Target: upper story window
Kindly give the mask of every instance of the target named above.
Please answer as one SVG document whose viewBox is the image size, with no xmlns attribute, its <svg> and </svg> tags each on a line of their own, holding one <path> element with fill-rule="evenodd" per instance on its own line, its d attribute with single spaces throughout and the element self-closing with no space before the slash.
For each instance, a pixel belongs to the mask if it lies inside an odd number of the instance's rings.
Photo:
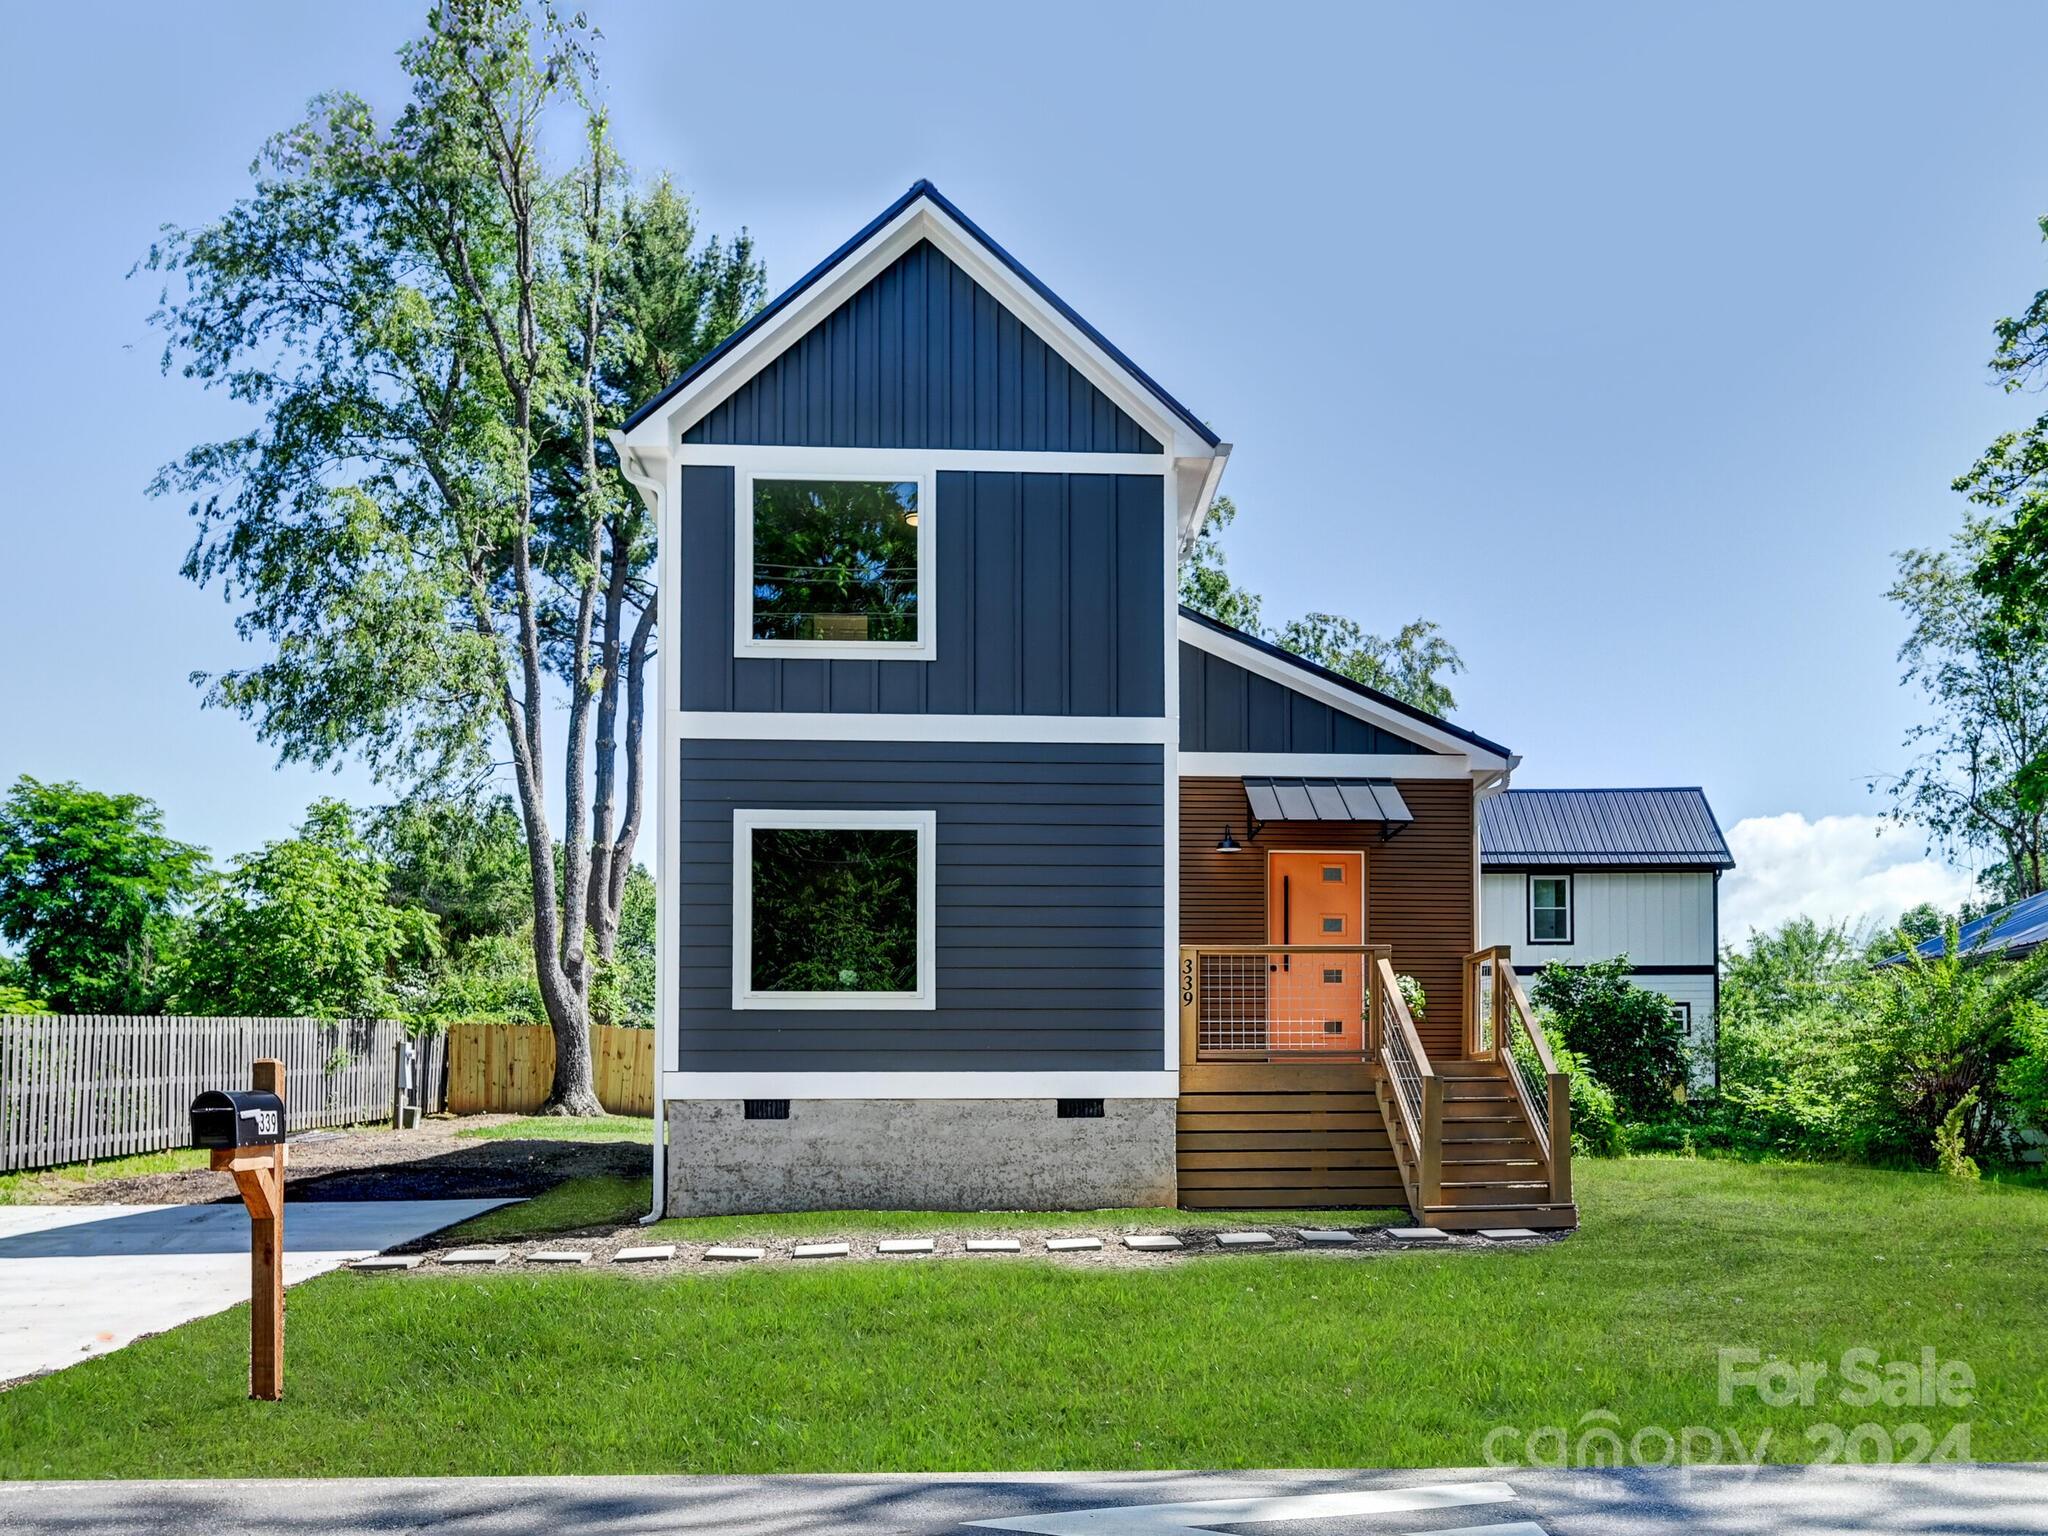
<svg viewBox="0 0 2048 1536">
<path fill-rule="evenodd" d="M 765 473 L 739 476 L 736 614 L 737 654 L 789 654 L 930 660 L 933 653 L 932 592 L 933 557 L 931 476 L 861 477 L 825 474 Z"/>
<path fill-rule="evenodd" d="M 1571 944 L 1573 929 L 1572 904 L 1572 878 L 1567 875 L 1530 875 L 1529 880 L 1529 942 L 1533 944 Z"/>
</svg>

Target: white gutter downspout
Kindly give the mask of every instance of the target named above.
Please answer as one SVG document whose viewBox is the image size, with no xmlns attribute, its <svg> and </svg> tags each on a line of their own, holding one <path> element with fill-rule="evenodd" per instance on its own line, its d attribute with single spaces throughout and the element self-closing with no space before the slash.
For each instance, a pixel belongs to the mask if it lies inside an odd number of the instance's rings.
<svg viewBox="0 0 2048 1536">
<path fill-rule="evenodd" d="M 651 1209 L 638 1223 L 645 1226 L 663 1218 L 665 1205 L 665 1113 L 659 1090 L 666 1033 L 664 1018 L 669 1002 L 664 989 L 658 987 L 651 1150 Z M 641 494 L 656 522 L 658 545 L 662 532 L 662 481 L 646 474 L 621 432 L 608 434 L 624 477 Z M 657 762 L 658 824 L 663 828 L 659 842 L 666 843 L 670 827 L 665 768 L 667 759 L 665 737 L 667 684 L 665 678 L 655 712 L 663 733 L 657 740 Z M 657 912 L 674 894 L 660 890 L 660 875 L 664 862 L 658 845 L 656 858 Z M 657 591 L 659 587 L 659 568 L 657 564 Z"/>
</svg>

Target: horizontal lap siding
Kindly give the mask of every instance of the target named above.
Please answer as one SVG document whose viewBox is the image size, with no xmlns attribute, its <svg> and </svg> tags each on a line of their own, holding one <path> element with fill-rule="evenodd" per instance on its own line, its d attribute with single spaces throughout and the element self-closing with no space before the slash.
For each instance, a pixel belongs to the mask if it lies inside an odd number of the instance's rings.
<svg viewBox="0 0 2048 1536">
<path fill-rule="evenodd" d="M 684 434 L 690 443 L 1137 453 L 1160 453 L 1160 444 L 1020 320 L 932 245 L 921 241 L 778 356 Z"/>
<path fill-rule="evenodd" d="M 1187 751 L 1333 753 L 1351 754 L 1426 753 L 1428 749 L 1184 642 L 1179 645 L 1181 748 Z"/>
<path fill-rule="evenodd" d="M 1163 758 L 1157 746 L 761 741 L 681 744 L 677 984 L 679 1069 L 702 1071 L 1158 1070 L 1164 1065 Z M 936 1008 L 931 1010 L 732 1010 L 732 818 L 741 809 L 930 809 L 936 811 Z"/>
<path fill-rule="evenodd" d="M 1185 778 L 1180 779 L 1180 943 L 1193 945 L 1266 943 L 1266 850 L 1364 849 L 1367 874 L 1366 942 L 1391 944 L 1395 969 L 1418 977 L 1430 1003 L 1417 1028 L 1431 1056 L 1453 1057 L 1461 1051 L 1463 960 L 1473 947 L 1473 800 L 1470 785 L 1458 780 L 1396 780 L 1415 821 L 1384 844 L 1377 823 L 1268 823 L 1254 842 L 1246 840 L 1248 807 L 1240 778 Z M 1245 848 L 1237 854 L 1218 853 L 1215 846 L 1227 823 Z"/>
<path fill-rule="evenodd" d="M 1157 717 L 1164 713 L 1163 477 L 1145 476 L 940 472 L 935 513 L 937 656 L 931 661 L 734 658 L 735 472 L 729 467 L 687 466 L 682 470 L 680 656 L 682 708 L 705 711 L 1061 715 Z"/>
</svg>

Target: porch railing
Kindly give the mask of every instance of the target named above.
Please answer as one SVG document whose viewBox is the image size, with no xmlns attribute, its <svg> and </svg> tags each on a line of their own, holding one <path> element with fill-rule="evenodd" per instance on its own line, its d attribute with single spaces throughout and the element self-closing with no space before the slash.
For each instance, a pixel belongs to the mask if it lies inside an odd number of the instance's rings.
<svg viewBox="0 0 2048 1536">
<path fill-rule="evenodd" d="M 1179 988 L 1182 1062 L 1285 1061 L 1371 1062 L 1376 1059 L 1375 1033 L 1382 1010 L 1376 998 L 1375 958 L 1383 960 L 1392 952 L 1384 945 L 1336 946 L 1188 946 L 1181 950 Z"/>
<path fill-rule="evenodd" d="M 1546 1167 L 1552 1204 L 1571 1203 L 1571 1125 L 1569 1077 L 1558 1068 L 1553 1052 L 1514 970 L 1509 946 L 1495 946 L 1466 957 L 1466 999 L 1465 1048 L 1468 1058 L 1501 1061 Z"/>
<path fill-rule="evenodd" d="M 1373 957 L 1374 978 L 1372 1016 L 1377 1022 L 1377 1059 L 1383 1070 L 1379 1085 L 1383 1117 L 1388 1123 L 1397 1163 L 1413 1208 L 1420 1212 L 1441 1202 L 1443 1087 L 1419 1038 L 1386 949 Z"/>
</svg>

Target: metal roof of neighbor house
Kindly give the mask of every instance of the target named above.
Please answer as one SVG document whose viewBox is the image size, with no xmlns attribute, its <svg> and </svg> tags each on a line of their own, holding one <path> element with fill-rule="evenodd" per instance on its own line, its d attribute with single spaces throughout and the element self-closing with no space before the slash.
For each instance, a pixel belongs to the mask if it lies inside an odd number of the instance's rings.
<svg viewBox="0 0 2048 1536">
<path fill-rule="evenodd" d="M 1218 621 L 1209 615 L 1184 604 L 1179 607 L 1180 617 L 1223 635 L 1382 706 L 1393 712 L 1427 724 L 1489 752 L 1511 759 L 1515 756 L 1510 749 L 1435 715 L 1317 664 L 1272 642 Z"/>
<path fill-rule="evenodd" d="M 623 425 L 630 432 L 688 384 L 810 288 L 922 196 L 958 224 L 1008 270 L 1040 296 L 1212 448 L 1221 446 L 1218 436 L 1139 367 L 1132 360 L 939 192 L 930 181 L 921 178 L 870 222 L 673 381 L 667 388 L 633 412 Z"/>
<path fill-rule="evenodd" d="M 1734 861 L 1701 788 L 1641 789 L 1512 789 L 1481 802 L 1480 838 L 1482 865 L 1643 866 L 1720 870 L 1734 868 Z"/>
<path fill-rule="evenodd" d="M 1962 953 L 2020 959 L 2032 953 L 2048 936 L 2048 892 L 2027 898 L 1961 926 L 1958 936 Z M 1915 946 L 1916 953 L 1929 958 L 1939 957 L 1945 950 L 1945 935 L 1936 935 Z M 1892 963 L 1905 957 L 1893 956 Z"/>
</svg>

